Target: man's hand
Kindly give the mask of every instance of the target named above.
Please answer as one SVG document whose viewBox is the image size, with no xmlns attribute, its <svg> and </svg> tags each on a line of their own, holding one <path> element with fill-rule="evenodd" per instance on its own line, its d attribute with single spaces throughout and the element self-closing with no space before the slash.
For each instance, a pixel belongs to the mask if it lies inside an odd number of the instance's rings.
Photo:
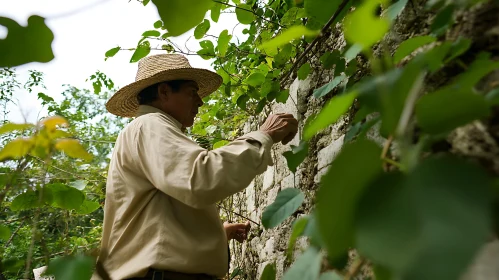
<svg viewBox="0 0 499 280">
<path fill-rule="evenodd" d="M 282 144 L 286 144 L 290 142 L 295 136 L 298 130 L 298 122 L 293 115 L 289 114 L 274 114 L 270 115 L 260 129 L 260 131 L 267 133 L 271 137 L 275 143 L 282 142 Z"/>
<path fill-rule="evenodd" d="M 229 223 L 225 222 L 224 224 L 224 228 L 226 232 L 227 238 L 228 240 L 235 239 L 239 242 L 241 243 L 245 240 L 247 239 L 247 235 L 250 229 L 250 225 L 249 221 L 245 223 Z"/>
</svg>

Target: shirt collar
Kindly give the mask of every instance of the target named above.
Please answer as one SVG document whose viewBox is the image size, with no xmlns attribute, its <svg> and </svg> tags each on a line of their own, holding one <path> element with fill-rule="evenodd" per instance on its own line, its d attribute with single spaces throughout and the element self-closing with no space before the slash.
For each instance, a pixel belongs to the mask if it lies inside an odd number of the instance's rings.
<svg viewBox="0 0 499 280">
<path fill-rule="evenodd" d="M 159 113 L 165 116 L 169 120 L 177 127 L 180 129 L 182 129 L 182 124 L 174 118 L 168 114 L 161 110 L 155 107 L 147 105 L 139 105 L 138 112 L 137 110 L 136 117 L 137 117 L 151 113 Z"/>
</svg>

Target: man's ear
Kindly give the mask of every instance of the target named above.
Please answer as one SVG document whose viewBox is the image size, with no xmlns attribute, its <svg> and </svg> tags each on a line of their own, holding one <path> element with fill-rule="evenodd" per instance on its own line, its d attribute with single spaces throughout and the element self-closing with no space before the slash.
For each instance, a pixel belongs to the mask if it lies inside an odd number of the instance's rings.
<svg viewBox="0 0 499 280">
<path fill-rule="evenodd" d="M 169 94 L 171 93 L 171 89 L 169 85 L 165 83 L 160 83 L 158 86 L 158 97 L 163 98 L 168 98 Z"/>
</svg>

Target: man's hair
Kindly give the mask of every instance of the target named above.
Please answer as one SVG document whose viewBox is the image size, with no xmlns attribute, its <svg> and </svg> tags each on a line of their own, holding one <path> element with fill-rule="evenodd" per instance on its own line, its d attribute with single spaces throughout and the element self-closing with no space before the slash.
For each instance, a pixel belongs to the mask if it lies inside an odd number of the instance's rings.
<svg viewBox="0 0 499 280">
<path fill-rule="evenodd" d="M 174 81 L 169 81 L 161 82 L 154 84 L 142 90 L 137 96 L 137 100 L 140 106 L 141 105 L 146 105 L 150 104 L 156 100 L 157 100 L 158 96 L 158 88 L 160 84 L 165 83 L 171 87 L 173 92 L 178 92 L 183 84 L 190 82 L 192 82 L 189 80 L 172 80 Z"/>
</svg>

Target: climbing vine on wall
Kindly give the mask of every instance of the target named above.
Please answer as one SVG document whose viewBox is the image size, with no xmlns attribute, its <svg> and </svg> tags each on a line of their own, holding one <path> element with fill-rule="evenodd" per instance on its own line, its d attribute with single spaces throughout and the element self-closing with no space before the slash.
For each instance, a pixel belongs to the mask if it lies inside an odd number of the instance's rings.
<svg viewBox="0 0 499 280">
<path fill-rule="evenodd" d="M 497 184 L 485 169 L 465 159 L 448 154 L 436 156 L 428 153 L 430 147 L 460 126 L 489 117 L 497 103 L 497 89 L 482 93 L 475 85 L 489 73 L 499 68 L 499 62 L 492 59 L 489 52 L 468 53 L 473 42 L 465 38 L 447 42 L 443 36 L 453 24 L 456 13 L 486 1 L 474 0 L 451 1 L 433 0 L 426 2 L 427 9 L 435 14 L 428 35 L 411 37 L 401 43 L 394 53 L 389 53 L 383 39 L 409 1 L 365 0 L 273 0 L 267 1 L 157 0 L 152 2 L 144 0 L 143 5 L 156 5 L 161 19 L 143 33 L 135 48 L 114 47 L 105 53 L 106 60 L 123 50 L 132 50 L 130 62 L 135 63 L 153 50 L 199 56 L 211 60 L 214 68 L 223 78 L 223 84 L 217 92 L 206 99 L 197 123 L 190 132 L 206 148 L 218 148 L 240 134 L 240 128 L 247 118 L 267 112 L 265 108 L 276 102 L 285 103 L 289 97 L 288 85 L 292 78 L 305 79 L 311 74 L 310 58 L 316 56 L 323 69 L 332 70 L 330 82 L 314 91 L 313 96 L 318 99 L 333 95 L 316 115 L 308 119 L 301 136 L 302 142 L 284 154 L 290 170 L 294 172 L 307 156 L 309 144 L 319 132 L 334 123 L 356 103 L 356 111 L 343 148 L 321 181 L 314 212 L 295 222 L 289 245 L 291 251 L 297 236 L 308 236 L 311 246 L 293 263 L 284 275 L 284 279 L 351 279 L 360 271 L 339 265 L 353 247 L 360 255 L 355 264 L 372 263 L 376 279 L 456 279 L 470 263 L 479 248 L 492 234 L 497 213 L 493 213 L 492 205 L 498 198 Z M 64 149 L 69 156 L 77 149 L 79 155 L 86 155 L 77 142 L 64 145 L 51 138 L 42 149 L 30 149 L 37 146 L 28 140 L 15 140 L 6 144 L 0 154 L 8 155 L 1 159 L 21 164 L 28 153 L 47 151 L 38 158 L 51 158 L 53 151 Z M 276 227 L 294 213 L 304 200 L 304 194 L 299 189 L 285 189 L 262 214 L 262 225 L 266 228 Z M 210 34 L 210 28 L 224 13 L 233 13 L 244 28 L 245 41 L 239 41 L 229 28 L 219 34 Z M 319 55 L 313 50 L 335 26 L 341 29 L 348 45 Z M 424 85 L 444 68 L 452 64 L 462 65 L 462 71 L 444 85 L 430 90 Z M 33 53 L 33 57 L 0 57 L 0 66 L 13 66 L 25 63 L 24 59 L 47 61 L 51 59 L 51 51 L 40 47 L 40 53 Z M 171 37 L 183 34 L 192 28 L 201 48 L 194 52 L 184 49 L 172 41 Z M 388 139 L 383 149 L 366 138 L 366 133 L 373 125 L 380 125 L 380 133 Z M 55 261 L 51 267 L 63 274 L 68 261 L 91 270 L 89 262 L 78 257 Z M 45 43 L 52 40 L 42 19 L 33 18 L 26 29 L 14 29 L 20 34 L 36 27 L 40 29 Z M 360 79 L 355 78 L 359 56 L 366 59 L 370 68 L 369 74 Z M 270 263 L 261 276 L 266 280 L 275 278 L 275 270 Z M 94 84 L 96 89 L 105 84 L 106 79 L 96 74 Z M 17 24 L 1 17 L 0 24 L 14 28 Z M 19 145 L 23 142 L 21 153 L 12 154 L 12 145 Z M 34 131 L 37 136 L 48 124 L 41 122 Z M 0 54 L 8 39 L 15 43 L 16 36 L 0 41 Z M 37 203 L 48 203 L 57 208 L 56 198 L 50 201 L 39 199 Z M 465 54 L 473 59 L 466 64 L 459 58 Z M 397 154 L 390 153 L 392 143 L 397 143 Z M 329 263 L 326 270 L 321 266 L 324 258 Z M 366 117 L 372 113 L 378 116 L 368 121 Z M 77 212 L 80 206 L 72 205 L 72 210 Z M 47 97 L 41 96 L 47 103 L 52 101 Z"/>
</svg>

